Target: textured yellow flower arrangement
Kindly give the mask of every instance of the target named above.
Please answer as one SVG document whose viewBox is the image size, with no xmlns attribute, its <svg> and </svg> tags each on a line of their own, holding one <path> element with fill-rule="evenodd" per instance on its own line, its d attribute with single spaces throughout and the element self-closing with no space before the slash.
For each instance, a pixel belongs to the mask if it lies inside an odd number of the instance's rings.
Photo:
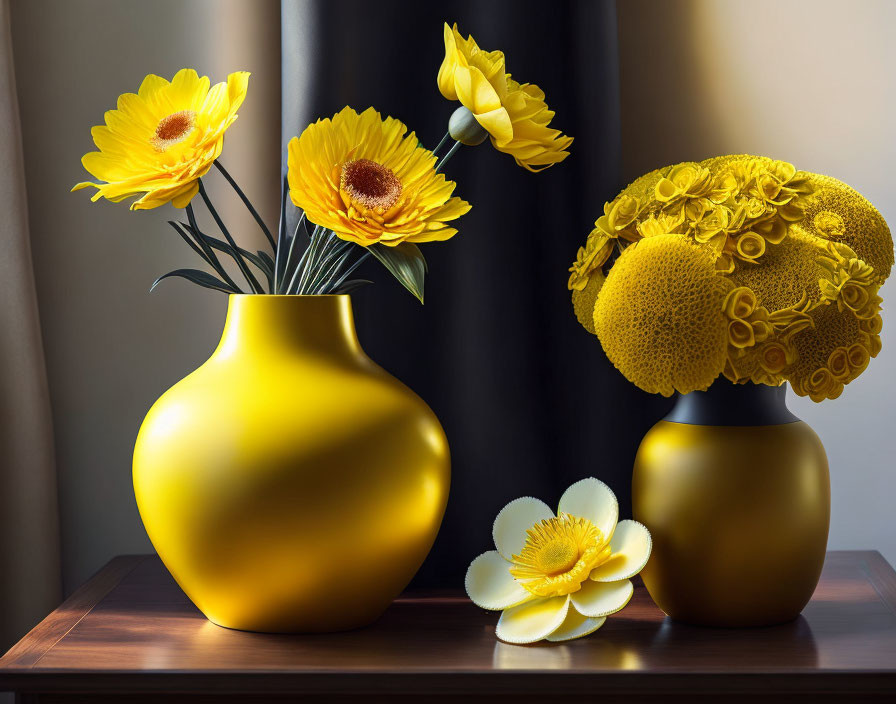
<svg viewBox="0 0 896 704">
<path fill-rule="evenodd" d="M 457 185 L 439 172 L 462 144 L 477 145 L 489 138 L 496 149 L 512 155 L 518 165 L 535 172 L 566 159 L 572 139 L 549 127 L 553 115 L 536 85 L 516 83 L 506 71 L 503 52 L 487 52 L 446 24 L 444 30 L 445 56 L 438 74 L 438 87 L 445 98 L 462 104 L 450 118 L 448 132 L 434 151 L 426 150 L 402 122 L 369 108 L 359 113 L 348 106 L 331 118 L 320 119 L 290 141 L 277 239 L 220 161 L 225 131 L 232 125 L 247 92 L 249 73 L 237 71 L 216 86 L 190 68 L 179 71 L 170 81 L 155 75 L 146 76 L 137 93 L 120 95 L 116 108 L 105 113 L 105 124 L 91 129 L 98 151 L 87 153 L 81 163 L 99 181 L 78 183 L 73 189 L 96 188 L 93 199 L 132 200 L 131 209 L 150 209 L 169 203 L 186 211 L 186 221 L 170 221 L 172 228 L 212 270 L 180 269 L 161 276 L 154 284 L 173 275 L 227 294 L 244 292 L 222 263 L 220 255 L 233 260 L 250 294 L 344 294 L 368 281 L 349 278 L 363 260 L 372 254 L 422 303 L 426 265 L 418 244 L 449 239 L 458 232 L 453 223 L 470 209 L 470 204 L 453 194 Z M 251 252 L 239 246 L 210 200 L 202 180 L 214 165 L 252 214 L 270 245 L 270 251 Z M 223 239 L 201 230 L 191 203 L 198 193 Z M 294 232 L 287 232 L 287 197 L 302 213 Z"/>
<path fill-rule="evenodd" d="M 894 262 L 893 242 L 886 221 L 867 199 L 847 185 L 831 177 L 800 171 L 787 162 L 749 155 L 731 155 L 657 169 L 636 180 L 605 206 L 570 270 L 569 287 L 576 316 L 586 329 L 597 335 L 610 361 L 632 382 L 648 392 L 668 395 L 706 389 L 721 375 L 734 383 L 750 382 L 775 386 L 789 381 L 795 393 L 820 401 L 839 397 L 845 385 L 857 378 L 881 349 L 881 299 L 878 293 Z"/>
</svg>

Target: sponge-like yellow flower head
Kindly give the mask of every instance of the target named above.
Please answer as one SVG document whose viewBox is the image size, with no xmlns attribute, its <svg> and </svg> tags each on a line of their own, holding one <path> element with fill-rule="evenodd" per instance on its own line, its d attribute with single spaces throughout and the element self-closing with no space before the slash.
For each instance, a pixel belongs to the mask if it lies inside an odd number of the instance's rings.
<svg viewBox="0 0 896 704">
<path fill-rule="evenodd" d="M 682 393 L 707 388 L 724 369 L 728 340 L 726 320 L 722 304 L 731 286 L 730 281 L 714 272 L 715 252 L 707 246 L 693 242 L 683 235 L 666 234 L 645 238 L 626 248 L 611 269 L 600 291 L 594 311 L 595 329 L 611 362 L 631 381 L 644 390 L 668 396 L 675 391 Z"/>
<path fill-rule="evenodd" d="M 881 349 L 880 287 L 894 264 L 893 243 L 887 223 L 870 202 L 846 184 L 826 176 L 803 172 L 787 162 L 742 153 L 656 169 L 636 180 L 608 203 L 571 269 L 570 286 L 576 318 L 599 338 L 608 357 L 627 378 L 646 391 L 667 395 L 706 388 L 720 373 L 735 383 L 749 382 L 776 385 L 789 381 L 796 393 L 818 401 L 839 396 L 844 386 L 857 377 Z M 613 249 L 621 249 L 620 257 L 612 264 Z"/>
<path fill-rule="evenodd" d="M 821 238 L 846 245 L 855 252 L 856 256 L 873 268 L 878 283 L 884 283 L 894 263 L 893 243 L 889 229 L 883 217 L 867 199 L 845 183 L 827 176 L 811 174 L 808 182 L 813 190 L 802 225 L 809 233 Z"/>
</svg>

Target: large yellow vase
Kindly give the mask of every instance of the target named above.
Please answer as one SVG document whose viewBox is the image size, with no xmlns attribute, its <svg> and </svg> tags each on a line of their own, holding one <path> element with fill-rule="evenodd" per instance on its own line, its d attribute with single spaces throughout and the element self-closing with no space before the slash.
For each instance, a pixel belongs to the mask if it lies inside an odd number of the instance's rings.
<svg viewBox="0 0 896 704">
<path fill-rule="evenodd" d="M 133 477 L 138 507 L 149 537 L 167 568 L 196 606 L 214 623 L 236 629 L 275 632 L 305 632 L 343 630 L 372 623 L 414 576 L 432 546 L 445 509 L 450 477 L 448 444 L 436 416 L 420 398 L 368 358 L 357 341 L 349 296 L 291 296 L 233 295 L 221 342 L 209 360 L 163 395 L 150 410 L 140 430 L 134 453 Z"/>
<path fill-rule="evenodd" d="M 653 551 L 641 577 L 655 603 L 674 619 L 697 624 L 732 627 L 769 625 L 794 619 L 808 602 L 820 577 L 827 542 L 830 511 L 829 469 L 823 446 L 811 428 L 788 411 L 784 402 L 785 387 L 735 386 L 720 379 L 706 392 L 694 392 L 680 398 L 673 412 L 647 432 L 637 452 L 632 483 L 634 518 L 647 526 L 653 538 Z"/>
</svg>

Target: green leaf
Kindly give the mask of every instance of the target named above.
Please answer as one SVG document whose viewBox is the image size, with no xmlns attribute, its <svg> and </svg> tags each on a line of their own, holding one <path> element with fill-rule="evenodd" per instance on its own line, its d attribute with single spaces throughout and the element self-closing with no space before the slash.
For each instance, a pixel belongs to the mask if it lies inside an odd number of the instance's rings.
<svg viewBox="0 0 896 704">
<path fill-rule="evenodd" d="M 170 277 L 178 277 L 186 279 L 194 283 L 210 289 L 219 291 L 230 294 L 239 292 L 230 287 L 229 285 L 204 271 L 193 269 L 178 269 L 159 277 L 151 286 L 150 291 L 154 290 L 157 285 L 163 280 Z"/>
<path fill-rule="evenodd" d="M 274 263 L 268 254 L 261 251 L 255 254 L 238 246 L 239 253 L 242 257 L 250 262 L 260 270 L 267 280 L 269 291 L 272 291 L 273 285 L 273 279 Z M 235 254 L 234 249 L 230 244 L 207 234 L 200 232 L 198 234 L 203 243 L 210 247 L 226 254 L 238 262 L 238 258 Z M 185 223 L 180 223 L 181 228 L 182 227 L 195 237 L 198 233 L 195 229 Z"/>
<path fill-rule="evenodd" d="M 393 247 L 377 244 L 369 246 L 367 250 L 386 267 L 406 289 L 410 291 L 420 302 L 424 303 L 424 279 L 427 268 L 425 260 L 419 248 L 414 244 L 406 242 Z"/>
<path fill-rule="evenodd" d="M 266 268 L 266 273 L 270 273 L 272 277 L 275 267 L 275 263 L 269 254 L 261 250 L 258 250 L 258 254 L 259 258 Z"/>
<path fill-rule="evenodd" d="M 332 294 L 346 294 L 365 285 L 374 283 L 373 281 L 364 279 L 354 279 L 343 282 L 339 288 L 334 290 Z"/>
</svg>

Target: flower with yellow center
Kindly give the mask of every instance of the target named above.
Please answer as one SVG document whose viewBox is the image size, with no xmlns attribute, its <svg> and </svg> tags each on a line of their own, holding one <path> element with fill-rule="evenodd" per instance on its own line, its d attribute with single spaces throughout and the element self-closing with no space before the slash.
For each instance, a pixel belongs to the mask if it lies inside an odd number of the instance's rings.
<svg viewBox="0 0 896 704">
<path fill-rule="evenodd" d="M 618 523 L 618 504 L 612 490 L 595 478 L 586 478 L 572 485 L 562 496 L 556 515 L 543 501 L 530 497 L 517 498 L 502 509 L 494 522 L 493 537 L 497 550 L 484 553 L 473 561 L 466 574 L 465 585 L 470 599 L 481 608 L 503 611 L 496 628 L 496 635 L 503 641 L 521 644 L 541 640 L 564 641 L 588 635 L 602 626 L 608 616 L 621 610 L 634 594 L 631 579 L 646 565 L 653 543 L 646 527 L 629 519 Z"/>
<path fill-rule="evenodd" d="M 470 111 L 478 124 L 488 133 L 495 148 L 514 157 L 517 163 L 530 171 L 539 171 L 563 160 L 569 155 L 568 149 L 573 139 L 548 126 L 555 115 L 546 105 L 544 92 L 534 84 L 519 84 L 505 70 L 505 59 L 502 51 L 483 51 L 471 36 L 464 40 L 456 25 L 449 27 L 446 22 L 444 26 L 445 56 L 438 74 L 438 86 L 445 99 L 459 102 Z"/>
<path fill-rule="evenodd" d="M 371 107 L 360 114 L 348 106 L 332 118 L 319 120 L 307 127 L 299 137 L 293 137 L 288 146 L 288 181 L 292 203 L 304 210 L 308 220 L 334 232 L 342 239 L 366 246 L 378 243 L 392 247 L 407 241 L 413 243 L 447 240 L 458 231 L 448 224 L 470 210 L 470 204 L 453 194 L 456 184 L 435 171 L 436 157 L 429 151 L 421 147 L 414 133 L 407 134 L 407 126 L 392 117 L 383 118 Z"/>
<path fill-rule="evenodd" d="M 224 133 L 237 117 L 236 112 L 246 96 L 249 72 L 237 72 L 229 75 L 227 81 L 211 86 L 208 76 L 199 77 L 194 69 L 182 69 L 170 81 L 152 74 L 145 78 L 137 94 L 127 93 L 119 97 L 116 109 L 105 113 L 105 125 L 92 127 L 91 134 L 99 151 L 87 153 L 81 163 L 99 182 L 80 182 L 72 190 L 95 187 L 94 201 L 102 197 L 115 202 L 140 195 L 131 205 L 131 209 L 151 209 L 170 202 L 176 207 L 184 208 L 198 191 L 198 179 L 206 174 L 222 151 Z"/>
</svg>

